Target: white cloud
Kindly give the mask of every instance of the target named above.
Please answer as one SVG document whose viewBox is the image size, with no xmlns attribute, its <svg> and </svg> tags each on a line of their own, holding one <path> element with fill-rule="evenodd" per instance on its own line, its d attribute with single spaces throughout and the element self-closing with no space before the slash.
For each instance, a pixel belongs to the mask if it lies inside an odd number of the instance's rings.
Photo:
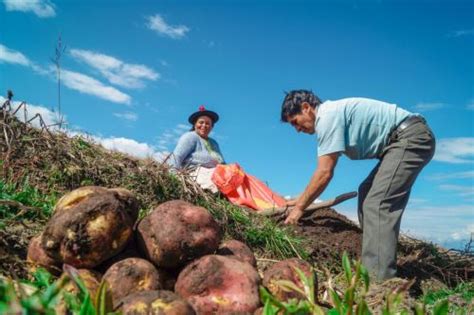
<svg viewBox="0 0 474 315">
<path fill-rule="evenodd" d="M 451 191 L 456 193 L 460 196 L 465 197 L 469 197 L 474 196 L 474 186 L 457 185 L 449 184 L 444 184 L 439 186 L 440 189 L 446 191 Z M 474 205 L 473 207 L 473 213 L 474 211 Z"/>
<path fill-rule="evenodd" d="M 418 111 L 423 112 L 437 110 L 446 107 L 447 104 L 442 103 L 438 102 L 434 102 L 432 103 L 419 103 L 414 106 L 415 110 Z"/>
<path fill-rule="evenodd" d="M 474 100 L 471 100 L 466 107 L 468 110 L 474 110 Z"/>
<path fill-rule="evenodd" d="M 25 107 L 23 107 L 17 111 L 15 115 L 20 121 L 25 122 L 33 118 L 35 115 L 40 114 L 44 122 L 48 126 L 52 126 L 48 129 L 54 130 L 58 127 L 53 126 L 59 121 L 59 117 L 58 113 L 52 111 L 46 107 L 41 105 L 34 105 L 27 102 L 26 110 L 25 112 Z M 17 101 L 13 101 L 11 105 L 12 105 L 12 113 L 19 107 L 22 102 Z M 32 126 L 37 128 L 41 128 L 40 121 L 38 118 L 31 121 Z M 4 97 L 0 96 L 0 104 L 3 104 L 6 100 Z M 66 122 L 66 118 L 67 117 L 63 116 L 63 122 Z"/>
<path fill-rule="evenodd" d="M 438 140 L 437 145 L 436 152 L 434 158 L 435 162 L 436 161 L 451 163 L 474 163 L 474 137 L 461 137 L 459 138 L 445 138 Z"/>
<path fill-rule="evenodd" d="M 0 62 L 10 63 L 17 64 L 24 66 L 29 66 L 32 64 L 31 62 L 26 56 L 19 52 L 11 49 L 1 44 L 0 45 Z"/>
<path fill-rule="evenodd" d="M 186 132 L 190 130 L 190 125 L 180 124 L 176 125 L 173 129 L 168 129 L 163 132 L 158 138 L 158 148 L 161 150 L 168 151 L 172 151 L 178 140 L 180 136 Z"/>
<path fill-rule="evenodd" d="M 464 29 L 462 30 L 457 30 L 452 32 L 447 36 L 454 37 L 459 37 L 463 36 L 474 35 L 474 29 Z"/>
<path fill-rule="evenodd" d="M 93 78 L 83 74 L 66 70 L 61 70 L 61 76 L 62 82 L 66 86 L 72 89 L 80 92 L 86 94 L 92 95 L 112 102 L 126 104 L 131 104 L 131 97 L 113 87 L 105 85 L 99 81 Z"/>
<path fill-rule="evenodd" d="M 151 146 L 146 143 L 141 143 L 131 139 L 120 137 L 113 137 L 107 138 L 93 137 L 93 139 L 99 143 L 107 149 L 117 151 L 141 158 L 152 157 L 156 152 Z"/>
<path fill-rule="evenodd" d="M 470 236 L 474 234 L 474 224 L 470 224 L 466 226 L 466 227 L 459 231 L 453 233 L 451 236 L 454 240 L 470 239 Z"/>
<path fill-rule="evenodd" d="M 147 18 L 148 21 L 147 26 L 148 28 L 157 32 L 164 35 L 174 39 L 178 39 L 184 37 L 190 29 L 186 26 L 182 25 L 173 26 L 166 23 L 162 16 L 158 14 L 156 14 Z"/>
<path fill-rule="evenodd" d="M 472 171 L 457 172 L 451 173 L 439 173 L 427 176 L 428 179 L 438 180 L 457 179 L 474 179 L 474 170 L 470 170 Z"/>
<path fill-rule="evenodd" d="M 7 11 L 12 11 L 31 12 L 35 13 L 38 17 L 43 18 L 54 17 L 56 14 L 55 9 L 55 5 L 51 1 L 47 0 L 4 0 L 5 7 Z"/>
<path fill-rule="evenodd" d="M 108 86 L 93 78 L 80 73 L 61 69 L 61 75 L 62 83 L 67 87 L 85 94 L 93 95 L 103 99 L 117 103 L 130 104 L 132 98 L 128 95 L 111 86 Z M 55 68 L 51 66 L 50 68 L 45 69 L 35 64 L 20 52 L 12 50 L 0 44 L 0 61 L 18 64 L 29 67 L 39 74 L 55 79 Z M 132 69 L 131 72 L 137 71 Z"/>
<path fill-rule="evenodd" d="M 155 160 L 158 162 L 162 162 L 166 159 L 169 154 L 169 152 L 162 150 L 158 150 L 154 147 L 144 142 L 139 142 L 135 140 L 127 138 L 121 137 L 110 137 L 106 138 L 97 136 L 86 136 L 86 138 L 90 138 L 95 142 L 101 145 L 105 148 L 109 150 L 115 151 L 127 154 L 134 157 L 141 158 L 150 158 Z"/>
<path fill-rule="evenodd" d="M 472 228 L 472 222 L 474 222 L 474 213 L 472 204 L 460 204 L 462 205 L 430 206 L 408 206 L 404 213 L 402 221 L 402 231 L 409 234 L 422 239 L 428 239 L 441 244 L 457 239 L 468 239 L 469 235 L 467 231 Z"/>
<path fill-rule="evenodd" d="M 130 112 L 126 112 L 122 113 L 114 113 L 113 115 L 119 118 L 130 121 L 137 121 L 138 119 L 138 115 L 136 113 Z"/>
<path fill-rule="evenodd" d="M 98 71 L 112 83 L 123 87 L 132 88 L 140 88 L 145 86 L 145 80 L 150 80 L 155 81 L 161 76 L 152 69 L 144 65 L 136 64 L 128 64 L 114 57 L 107 55 L 91 51 L 78 49 L 71 49 L 70 54 L 77 60 L 85 63 Z"/>
</svg>

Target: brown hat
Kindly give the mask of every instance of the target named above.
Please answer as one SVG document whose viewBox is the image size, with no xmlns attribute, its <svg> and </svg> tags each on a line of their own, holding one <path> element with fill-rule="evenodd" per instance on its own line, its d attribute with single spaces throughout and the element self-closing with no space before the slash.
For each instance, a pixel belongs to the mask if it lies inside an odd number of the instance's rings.
<svg viewBox="0 0 474 315">
<path fill-rule="evenodd" d="M 190 115 L 188 119 L 189 123 L 190 123 L 193 125 L 194 125 L 197 119 L 202 116 L 206 116 L 210 118 L 213 122 L 214 125 L 219 119 L 219 118 L 218 114 L 212 111 L 206 110 L 204 106 L 202 104 L 199 108 L 199 110 Z"/>
</svg>

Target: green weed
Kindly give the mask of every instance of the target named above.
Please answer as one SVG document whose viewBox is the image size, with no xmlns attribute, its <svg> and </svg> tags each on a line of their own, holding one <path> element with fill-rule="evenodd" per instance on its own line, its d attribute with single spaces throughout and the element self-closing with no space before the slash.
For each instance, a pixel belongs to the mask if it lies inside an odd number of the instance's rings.
<svg viewBox="0 0 474 315">
<path fill-rule="evenodd" d="M 33 274 L 34 280 L 30 282 L 24 281 L 21 283 L 6 279 L 0 278 L 0 314 L 56 314 L 60 303 L 64 303 L 64 307 L 68 314 L 81 315 L 110 315 L 117 314 L 112 311 L 112 302 L 110 293 L 107 289 L 106 283 L 102 282 L 96 296 L 92 298 L 84 283 L 75 268 L 65 265 L 65 274 L 55 281 L 52 281 L 52 276 L 45 270 L 40 268 Z M 71 280 L 78 289 L 77 293 L 66 292 L 64 288 Z"/>
<path fill-rule="evenodd" d="M 301 299 L 291 299 L 287 301 L 280 301 L 274 296 L 264 287 L 260 287 L 260 294 L 261 300 L 264 305 L 263 315 L 290 314 L 303 314 L 318 315 L 322 314 L 335 315 L 367 315 L 372 314 L 367 302 L 366 297 L 370 287 L 370 278 L 367 269 L 358 261 L 351 262 L 347 254 L 348 253 L 344 253 L 342 259 L 342 266 L 344 273 L 345 288 L 344 292 L 338 292 L 330 284 L 328 290 L 330 307 L 322 307 L 323 304 L 319 304 L 315 297 L 314 279 L 307 277 L 304 273 L 297 269 L 295 270 L 304 288 L 298 287 L 294 282 L 284 280 L 276 281 L 282 290 L 297 292 L 304 297 Z M 436 299 L 432 299 L 433 304 L 431 308 L 427 300 L 416 305 L 413 310 L 403 307 L 403 301 L 407 288 L 386 294 L 384 305 L 381 310 L 381 314 L 386 315 L 398 315 L 411 314 L 422 315 L 426 314 L 441 315 L 453 314 L 460 315 L 470 314 L 472 310 L 470 307 L 452 307 L 444 294 L 439 294 Z M 457 291 L 467 292 L 468 297 L 472 298 L 472 286 L 470 283 L 467 287 L 461 286 Z M 327 282 L 331 284 L 332 280 Z"/>
<path fill-rule="evenodd" d="M 0 181 L 0 220 L 15 218 L 26 218 L 30 219 L 35 218 L 45 218 L 50 216 L 55 203 L 57 199 L 57 195 L 44 195 L 37 189 L 29 185 L 27 178 L 21 183 L 17 184 L 7 183 L 1 180 Z"/>
</svg>

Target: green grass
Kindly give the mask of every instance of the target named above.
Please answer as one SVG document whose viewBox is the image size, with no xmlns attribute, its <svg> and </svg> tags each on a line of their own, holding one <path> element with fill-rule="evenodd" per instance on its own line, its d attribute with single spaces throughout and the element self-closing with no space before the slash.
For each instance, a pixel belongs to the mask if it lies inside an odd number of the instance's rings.
<svg viewBox="0 0 474 315">
<path fill-rule="evenodd" d="M 52 276 L 46 270 L 39 268 L 33 275 L 33 281 L 23 281 L 19 282 L 8 279 L 0 278 L 0 314 L 56 314 L 59 306 L 63 305 L 65 312 L 67 309 L 67 314 L 82 315 L 111 315 L 116 313 L 112 312 L 112 306 L 111 293 L 107 288 L 105 282 L 102 282 L 96 296 L 91 296 L 77 270 L 68 265 L 65 269 L 65 274 L 58 279 L 54 281 Z M 72 292 L 64 289 L 67 284 L 72 281 L 77 290 Z M 28 289 L 28 294 L 24 291 Z"/>
<path fill-rule="evenodd" d="M 280 289 L 286 292 L 296 292 L 302 298 L 296 299 L 280 300 L 264 287 L 260 286 L 260 297 L 264 308 L 262 314 L 267 315 L 293 314 L 298 315 L 320 315 L 324 314 L 335 315 L 371 315 L 373 311 L 369 310 L 369 303 L 366 297 L 371 286 L 370 277 L 368 272 L 359 261 L 351 261 L 345 251 L 342 257 L 343 276 L 345 283 L 343 290 L 334 290 L 331 285 L 335 279 L 328 279 L 328 297 L 320 301 L 316 297 L 317 293 L 313 274 L 309 277 L 296 268 L 295 272 L 299 279 L 299 284 L 283 279 L 273 281 Z M 469 302 L 464 306 L 453 305 L 447 298 L 451 295 L 461 293 L 466 300 L 472 299 L 474 283 L 466 283 L 452 290 L 444 292 L 438 292 L 413 306 L 407 306 L 403 303 L 409 287 L 399 289 L 386 294 L 381 308 L 377 314 L 389 315 L 410 314 L 423 315 L 427 314 L 440 315 L 454 314 L 459 315 L 465 315 L 472 314 L 472 307 Z"/>
<path fill-rule="evenodd" d="M 26 179 L 20 183 L 12 184 L 14 183 L 7 183 L 0 179 L 0 200 L 12 201 L 18 204 L 16 205 L 12 205 L 0 204 L 0 222 L 11 219 L 23 219 L 46 218 L 50 216 L 55 203 L 58 199 L 56 195 L 44 195 L 37 189 L 29 185 L 28 180 Z M 22 209 L 21 206 L 32 207 L 28 209 Z"/>
<path fill-rule="evenodd" d="M 452 289 L 443 289 L 436 291 L 431 291 L 424 295 L 423 300 L 426 304 L 430 305 L 434 304 L 439 301 L 450 297 L 455 295 L 462 299 L 468 304 L 472 303 L 474 296 L 474 282 L 465 282 L 461 283 Z"/>
<path fill-rule="evenodd" d="M 291 227 L 281 226 L 274 221 L 268 218 L 249 213 L 239 207 L 228 202 L 227 200 L 221 199 L 211 202 L 200 199 L 197 204 L 210 210 L 213 215 L 221 224 L 224 229 L 225 236 L 228 238 L 234 238 L 242 241 L 254 249 L 260 249 L 265 253 L 275 258 L 283 259 L 297 256 L 303 259 L 308 259 L 309 255 L 305 248 L 305 241 L 303 238 L 296 236 Z"/>
</svg>

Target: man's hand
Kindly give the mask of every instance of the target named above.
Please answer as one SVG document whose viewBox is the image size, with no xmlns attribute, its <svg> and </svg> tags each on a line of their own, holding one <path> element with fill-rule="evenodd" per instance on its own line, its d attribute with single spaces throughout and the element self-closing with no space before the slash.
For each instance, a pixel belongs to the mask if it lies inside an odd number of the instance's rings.
<svg viewBox="0 0 474 315">
<path fill-rule="evenodd" d="M 286 200 L 286 207 L 294 207 L 296 204 L 297 199 L 295 197 L 294 199 L 290 199 Z"/>
<path fill-rule="evenodd" d="M 299 222 L 298 221 L 302 216 L 304 212 L 304 211 L 297 207 L 296 207 L 291 210 L 284 223 L 288 225 L 295 225 Z"/>
</svg>

